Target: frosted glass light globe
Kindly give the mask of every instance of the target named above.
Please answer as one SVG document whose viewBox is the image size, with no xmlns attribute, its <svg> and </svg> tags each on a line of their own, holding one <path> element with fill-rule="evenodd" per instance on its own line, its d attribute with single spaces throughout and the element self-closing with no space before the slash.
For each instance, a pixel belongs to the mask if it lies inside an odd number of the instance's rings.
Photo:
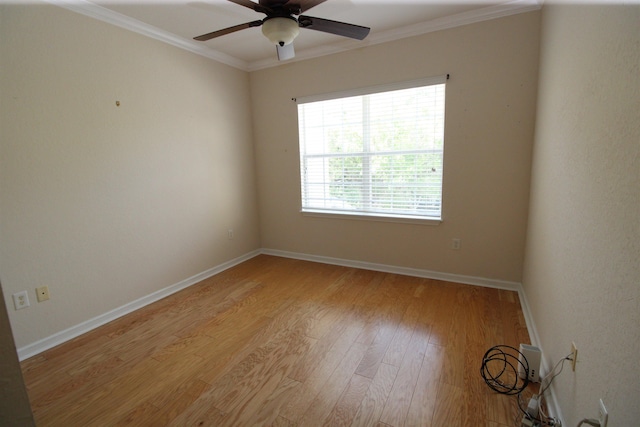
<svg viewBox="0 0 640 427">
<path fill-rule="evenodd" d="M 281 17 L 274 17 L 263 22 L 262 29 L 263 34 L 274 44 L 282 46 L 292 43 L 299 33 L 299 27 L 297 21 L 291 18 Z"/>
</svg>

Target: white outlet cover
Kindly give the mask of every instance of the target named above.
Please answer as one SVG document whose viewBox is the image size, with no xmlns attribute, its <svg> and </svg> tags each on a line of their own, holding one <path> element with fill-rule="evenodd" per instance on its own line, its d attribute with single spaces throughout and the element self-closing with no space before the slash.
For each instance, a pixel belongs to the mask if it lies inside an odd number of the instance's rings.
<svg viewBox="0 0 640 427">
<path fill-rule="evenodd" d="M 453 240 L 452 238 L 451 248 L 454 250 L 460 250 L 461 248 L 461 239 L 459 238 L 454 238 Z"/>
<path fill-rule="evenodd" d="M 18 310 L 26 308 L 30 306 L 30 304 L 28 296 L 27 291 L 22 291 L 12 295 L 14 303 L 15 310 Z"/>
<path fill-rule="evenodd" d="M 599 402 L 599 417 L 600 427 L 605 427 L 607 426 L 608 418 L 608 413 L 602 399 L 600 399 Z"/>
</svg>

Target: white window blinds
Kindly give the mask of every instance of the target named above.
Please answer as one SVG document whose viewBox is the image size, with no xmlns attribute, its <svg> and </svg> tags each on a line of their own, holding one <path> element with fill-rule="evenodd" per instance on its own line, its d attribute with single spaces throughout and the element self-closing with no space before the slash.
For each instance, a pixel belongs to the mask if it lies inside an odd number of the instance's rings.
<svg viewBox="0 0 640 427">
<path fill-rule="evenodd" d="M 441 218 L 446 76 L 435 78 L 297 99 L 298 105 L 302 211 L 432 219 Z"/>
</svg>

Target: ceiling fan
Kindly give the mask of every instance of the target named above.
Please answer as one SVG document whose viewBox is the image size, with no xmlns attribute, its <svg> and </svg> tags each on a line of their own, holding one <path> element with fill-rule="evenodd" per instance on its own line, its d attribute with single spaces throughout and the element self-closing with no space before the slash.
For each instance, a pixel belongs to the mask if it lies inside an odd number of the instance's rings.
<svg viewBox="0 0 640 427">
<path fill-rule="evenodd" d="M 266 14 L 266 18 L 230 27 L 194 37 L 198 41 L 204 41 L 248 28 L 262 26 L 262 32 L 276 47 L 279 60 L 292 59 L 295 55 L 292 42 L 299 33 L 299 28 L 305 28 L 360 40 L 362 40 L 369 34 L 370 28 L 352 24 L 308 16 L 300 14 L 327 0 L 261 0 L 257 3 L 250 0 L 227 0 L 233 3 L 250 8 L 257 12 Z"/>
</svg>

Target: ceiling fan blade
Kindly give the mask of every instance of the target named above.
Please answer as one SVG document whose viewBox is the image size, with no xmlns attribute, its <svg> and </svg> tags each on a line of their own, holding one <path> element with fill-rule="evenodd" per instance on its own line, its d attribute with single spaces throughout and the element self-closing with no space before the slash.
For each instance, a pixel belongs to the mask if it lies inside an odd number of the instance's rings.
<svg viewBox="0 0 640 427">
<path fill-rule="evenodd" d="M 294 58 L 295 57 L 295 53 L 293 43 L 291 43 L 283 46 L 277 45 L 276 44 L 278 60 L 282 61 Z"/>
<path fill-rule="evenodd" d="M 254 10 L 255 11 L 261 13 L 265 13 L 265 14 L 272 11 L 269 7 L 264 5 L 265 4 L 259 4 L 254 2 L 250 0 L 227 0 L 229 1 L 239 5 L 247 7 Z"/>
<path fill-rule="evenodd" d="M 326 1 L 327 0 L 289 0 L 285 6 L 289 9 L 295 14 L 299 14 L 305 12 L 310 9 Z"/>
<path fill-rule="evenodd" d="M 256 27 L 262 25 L 263 21 L 262 20 L 254 21 L 226 28 L 226 29 L 219 30 L 209 33 L 195 37 L 194 36 L 194 40 L 201 41 L 205 41 L 221 36 L 252 27 Z"/>
<path fill-rule="evenodd" d="M 324 32 L 351 38 L 362 40 L 369 34 L 371 28 L 320 18 L 300 15 L 298 19 L 299 25 L 300 27 Z"/>
</svg>

